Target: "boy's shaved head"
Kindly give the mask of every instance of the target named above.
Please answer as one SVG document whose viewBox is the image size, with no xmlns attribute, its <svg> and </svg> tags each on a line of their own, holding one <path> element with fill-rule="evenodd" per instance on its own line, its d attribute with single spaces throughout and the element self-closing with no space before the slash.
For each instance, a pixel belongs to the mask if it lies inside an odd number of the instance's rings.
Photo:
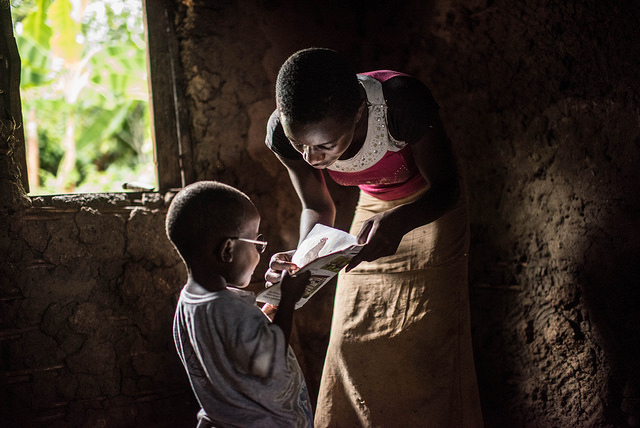
<svg viewBox="0 0 640 428">
<path fill-rule="evenodd" d="M 223 238 L 237 236 L 241 227 L 250 216 L 257 215 L 257 210 L 247 195 L 235 188 L 219 182 L 211 181 L 201 181 L 188 185 L 173 198 L 167 213 L 165 226 L 167 235 L 184 260 L 188 264 L 204 248 L 205 243 L 211 243 Z"/>
</svg>

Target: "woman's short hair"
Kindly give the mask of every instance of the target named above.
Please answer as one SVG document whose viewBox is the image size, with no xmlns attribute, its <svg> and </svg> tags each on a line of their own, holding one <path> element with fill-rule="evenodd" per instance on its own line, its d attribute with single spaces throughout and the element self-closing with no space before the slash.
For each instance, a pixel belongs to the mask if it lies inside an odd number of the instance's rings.
<svg viewBox="0 0 640 428">
<path fill-rule="evenodd" d="M 276 82 L 276 100 L 279 112 L 291 121 L 304 124 L 316 122 L 332 115 L 348 118 L 355 116 L 361 103 L 360 89 L 356 73 L 348 61 L 339 52 L 324 48 L 309 48 L 297 52 L 290 56 L 281 67 Z"/>
<path fill-rule="evenodd" d="M 200 181 L 189 185 L 176 194 L 171 203 L 168 210 L 165 223 L 166 231 L 168 237 L 187 264 L 202 249 L 205 243 L 237 235 L 249 216 L 258 212 L 248 196 L 234 187 L 215 181 Z"/>
</svg>

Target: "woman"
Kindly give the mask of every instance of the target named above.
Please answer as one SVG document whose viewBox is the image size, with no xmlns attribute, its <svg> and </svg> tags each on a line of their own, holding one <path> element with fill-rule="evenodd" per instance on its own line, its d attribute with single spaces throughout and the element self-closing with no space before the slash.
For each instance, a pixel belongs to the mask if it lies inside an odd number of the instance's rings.
<svg viewBox="0 0 640 428">
<path fill-rule="evenodd" d="M 312 48 L 295 53 L 281 66 L 276 83 L 276 110 L 268 122 L 266 143 L 286 168 L 302 204 L 300 235 L 302 240 L 316 223 L 334 225 L 335 207 L 325 183 L 323 169 L 339 184 L 360 186 L 360 197 L 350 232 L 365 246 L 338 279 L 329 345 L 322 376 L 316 414 L 316 426 L 394 426 L 473 427 L 482 425 L 471 344 L 467 281 L 468 222 L 466 200 L 452 149 L 438 116 L 438 107 L 428 89 L 418 80 L 404 74 L 386 70 L 357 75 L 341 54 L 328 49 Z M 267 284 L 276 281 L 282 270 L 290 268 L 289 253 L 274 254 L 266 276 Z"/>
</svg>

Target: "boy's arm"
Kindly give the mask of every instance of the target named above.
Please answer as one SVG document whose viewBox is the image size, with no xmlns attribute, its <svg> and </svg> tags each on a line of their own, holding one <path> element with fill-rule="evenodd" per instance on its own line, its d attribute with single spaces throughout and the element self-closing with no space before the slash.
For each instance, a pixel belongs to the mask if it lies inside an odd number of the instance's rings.
<svg viewBox="0 0 640 428">
<path fill-rule="evenodd" d="M 292 328 L 293 318 L 293 313 L 295 309 L 295 305 L 302 296 L 306 285 L 310 278 L 310 272 L 308 271 L 295 276 L 290 276 L 288 272 L 284 270 L 281 285 L 281 297 L 276 314 L 272 322 L 279 327 L 283 331 L 285 339 L 285 355 L 287 352 Z"/>
</svg>

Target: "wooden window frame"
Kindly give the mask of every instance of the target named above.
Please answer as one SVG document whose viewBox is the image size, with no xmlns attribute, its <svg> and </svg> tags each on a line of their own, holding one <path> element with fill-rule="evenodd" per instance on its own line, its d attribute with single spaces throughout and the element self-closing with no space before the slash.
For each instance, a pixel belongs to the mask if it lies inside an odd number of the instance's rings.
<svg viewBox="0 0 640 428">
<path fill-rule="evenodd" d="M 159 192 L 175 188 L 180 188 L 194 181 L 192 140 L 190 133 L 188 112 L 184 95 L 185 82 L 181 62 L 178 42 L 174 25 L 174 15 L 175 3 L 171 0 L 142 0 L 147 44 L 149 89 L 151 95 L 150 108 L 152 127 L 152 137 L 154 144 L 154 155 Z"/>
<path fill-rule="evenodd" d="M 13 35 L 13 28 L 9 0 L 0 0 L 0 28 L 2 32 L 0 36 L 0 118 L 4 120 L 13 120 L 15 124 L 14 134 L 16 139 L 16 144 L 13 148 L 13 157 L 22 173 L 21 180 L 26 192 L 30 191 L 26 172 L 26 157 L 20 94 L 20 59 L 15 39 Z M 6 155 L 11 156 L 8 152 Z"/>
</svg>

